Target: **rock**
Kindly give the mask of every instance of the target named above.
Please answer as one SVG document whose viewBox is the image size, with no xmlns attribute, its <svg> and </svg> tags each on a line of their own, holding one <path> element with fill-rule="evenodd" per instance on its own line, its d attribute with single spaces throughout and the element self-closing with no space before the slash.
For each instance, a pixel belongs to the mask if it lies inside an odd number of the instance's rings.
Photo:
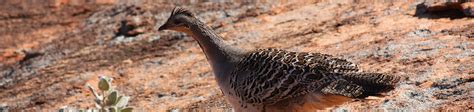
<svg viewBox="0 0 474 112">
<path fill-rule="evenodd" d="M 404 10 L 407 4 L 405 1 L 390 1 L 394 3 L 355 2 L 337 3 L 326 1 L 300 4 L 275 2 L 269 3 L 241 2 L 230 2 L 220 3 L 212 2 L 189 4 L 183 4 L 176 1 L 145 1 L 141 4 L 126 4 L 90 6 L 80 6 L 62 5 L 54 11 L 28 7 L 43 4 L 25 5 L 21 3 L 11 6 L 0 4 L 0 27 L 0 46 L 0 102 L 8 105 L 1 107 L 13 110 L 36 111 L 38 109 L 53 110 L 65 105 L 80 108 L 94 108 L 94 103 L 90 93 L 81 91 L 84 82 L 99 74 L 109 74 L 116 78 L 117 89 L 131 96 L 131 105 L 145 111 L 187 110 L 186 108 L 206 109 L 213 108 L 230 108 L 214 79 L 214 75 L 197 43 L 186 34 L 169 31 L 153 31 L 169 17 L 170 10 L 175 6 L 188 7 L 228 42 L 242 48 L 277 48 L 293 51 L 316 52 L 344 57 L 360 65 L 363 70 L 388 73 L 408 78 L 398 84 L 394 91 L 384 93 L 384 99 L 352 101 L 340 106 L 341 111 L 357 108 L 370 109 L 385 109 L 389 108 L 410 109 L 444 109 L 449 108 L 467 110 L 472 108 L 472 91 L 474 83 L 472 60 L 474 46 L 471 40 L 474 35 L 472 19 L 466 17 L 461 9 L 435 10 L 431 6 L 444 4 L 423 4 L 425 11 L 421 11 L 419 16 L 412 17 L 407 15 Z M 32 46 L 30 51 L 17 50 L 26 44 Z M 467 9 L 473 6 L 463 2 L 462 9 Z M 21 2 L 26 0 L 6 0 L 6 2 Z M 7 65 L 5 60 L 16 60 Z M 24 64 L 16 64 L 21 60 L 26 60 Z M 86 77 L 89 72 L 94 73 Z M 88 0 L 92 2 L 100 0 Z M 120 36 L 115 35 L 120 32 Z"/>
<path fill-rule="evenodd" d="M 463 11 L 466 16 L 469 16 L 474 17 L 474 2 L 469 2 L 461 4 L 462 8 Z"/>
<path fill-rule="evenodd" d="M 50 4 L 49 6 L 54 8 L 58 8 L 65 5 L 72 5 L 79 6 L 83 5 L 98 4 L 114 4 L 118 1 L 116 0 L 45 0 Z"/>
<path fill-rule="evenodd" d="M 428 29 L 418 29 L 420 30 L 416 30 L 410 33 L 409 35 L 413 36 L 424 37 L 428 37 L 432 35 L 432 32 Z"/>
<path fill-rule="evenodd" d="M 463 83 L 468 82 L 466 81 L 468 80 L 457 77 L 453 77 L 451 78 L 441 79 L 434 82 L 432 85 L 433 88 L 444 89 L 448 89 L 453 88 Z"/>
<path fill-rule="evenodd" d="M 95 3 L 98 4 L 114 4 L 118 1 L 116 0 L 95 0 Z"/>
<path fill-rule="evenodd" d="M 416 9 L 415 16 L 421 17 L 424 18 L 449 18 L 453 19 L 467 17 L 473 17 L 474 15 L 473 10 L 474 3 L 466 1 L 449 1 L 439 2 L 429 1 L 425 1 L 416 5 Z"/>
<path fill-rule="evenodd" d="M 125 10 L 127 14 L 125 19 L 120 22 L 120 26 L 117 31 L 116 34 L 116 36 L 120 36 L 122 35 L 128 37 L 134 37 L 141 34 L 146 33 L 144 32 L 155 30 L 154 25 L 156 22 L 155 18 L 154 18 L 145 10 L 137 6 L 130 6 L 125 9 Z"/>
<path fill-rule="evenodd" d="M 132 64 L 134 62 L 130 59 L 126 59 L 128 60 L 124 60 L 123 63 L 128 64 Z"/>
<path fill-rule="evenodd" d="M 425 88 L 429 88 L 433 86 L 434 82 L 430 81 L 426 81 L 428 82 L 425 82 L 419 85 L 420 87 Z"/>
</svg>

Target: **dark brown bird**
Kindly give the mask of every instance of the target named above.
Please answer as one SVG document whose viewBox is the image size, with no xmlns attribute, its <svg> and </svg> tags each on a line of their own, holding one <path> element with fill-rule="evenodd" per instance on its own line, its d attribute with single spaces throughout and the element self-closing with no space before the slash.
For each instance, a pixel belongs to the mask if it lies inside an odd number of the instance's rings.
<svg viewBox="0 0 474 112">
<path fill-rule="evenodd" d="M 360 71 L 356 65 L 348 61 L 325 54 L 318 53 L 298 52 L 292 52 L 283 50 L 271 49 L 245 50 L 225 43 L 215 32 L 194 16 L 190 11 L 180 8 L 174 8 L 169 18 L 164 25 L 162 25 L 158 30 L 172 30 L 186 33 L 194 38 L 199 44 L 206 56 L 208 61 L 211 65 L 217 81 L 227 100 L 233 107 L 237 111 L 250 112 L 259 111 L 267 111 L 271 112 L 280 111 L 313 111 L 317 109 L 322 109 L 343 103 L 354 98 L 362 98 L 372 95 L 376 95 L 393 89 L 395 84 L 399 81 L 400 77 L 381 73 L 367 73 Z"/>
</svg>

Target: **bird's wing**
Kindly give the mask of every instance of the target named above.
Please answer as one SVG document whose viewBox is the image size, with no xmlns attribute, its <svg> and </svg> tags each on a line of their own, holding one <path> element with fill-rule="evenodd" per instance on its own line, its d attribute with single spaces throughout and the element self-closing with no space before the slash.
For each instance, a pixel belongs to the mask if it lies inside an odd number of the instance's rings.
<svg viewBox="0 0 474 112">
<path fill-rule="evenodd" d="M 355 73 L 358 71 L 358 67 L 354 64 L 345 60 L 336 58 L 329 55 L 316 53 L 294 52 L 290 52 L 274 49 L 266 49 L 262 50 L 258 50 L 250 54 L 245 58 L 236 66 L 236 70 L 231 74 L 232 76 L 230 84 L 235 95 L 241 98 L 242 103 L 251 104 L 272 104 L 285 99 L 292 98 L 315 92 L 320 92 L 324 94 L 333 94 L 353 97 L 362 93 L 357 93 L 359 87 L 343 79 L 341 74 L 346 73 Z M 348 88 L 355 88 L 353 89 L 346 89 Z"/>
</svg>

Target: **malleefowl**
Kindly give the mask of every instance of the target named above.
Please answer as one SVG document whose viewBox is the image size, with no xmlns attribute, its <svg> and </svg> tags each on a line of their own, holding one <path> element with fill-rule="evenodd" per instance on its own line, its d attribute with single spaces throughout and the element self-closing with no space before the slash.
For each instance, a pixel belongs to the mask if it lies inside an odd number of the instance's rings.
<svg viewBox="0 0 474 112">
<path fill-rule="evenodd" d="M 352 99 L 360 99 L 372 95 L 377 95 L 382 92 L 386 92 L 392 90 L 401 77 L 380 73 L 370 73 L 362 72 L 355 64 L 348 61 L 325 54 L 304 52 L 293 52 L 276 49 L 245 50 L 228 44 L 211 29 L 198 19 L 188 10 L 180 8 L 174 8 L 169 18 L 164 25 L 162 25 L 158 30 L 172 30 L 185 33 L 191 36 L 196 40 L 203 51 L 214 72 L 217 82 L 226 99 L 237 112 L 244 112 L 267 111 L 271 112 L 278 111 L 312 111 L 329 107 L 341 104 Z"/>
</svg>

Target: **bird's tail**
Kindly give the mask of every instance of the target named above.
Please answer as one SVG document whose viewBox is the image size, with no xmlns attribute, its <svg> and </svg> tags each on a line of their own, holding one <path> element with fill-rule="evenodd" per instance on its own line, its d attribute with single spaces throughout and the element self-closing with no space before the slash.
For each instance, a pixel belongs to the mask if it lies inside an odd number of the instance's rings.
<svg viewBox="0 0 474 112">
<path fill-rule="evenodd" d="M 392 90 L 396 84 L 400 81 L 401 77 L 387 74 L 377 73 L 351 73 L 347 74 L 342 75 L 346 80 L 351 81 L 356 84 L 362 87 L 364 91 L 361 97 L 363 97 L 373 95 L 378 95 L 382 92 L 386 92 Z"/>
</svg>

